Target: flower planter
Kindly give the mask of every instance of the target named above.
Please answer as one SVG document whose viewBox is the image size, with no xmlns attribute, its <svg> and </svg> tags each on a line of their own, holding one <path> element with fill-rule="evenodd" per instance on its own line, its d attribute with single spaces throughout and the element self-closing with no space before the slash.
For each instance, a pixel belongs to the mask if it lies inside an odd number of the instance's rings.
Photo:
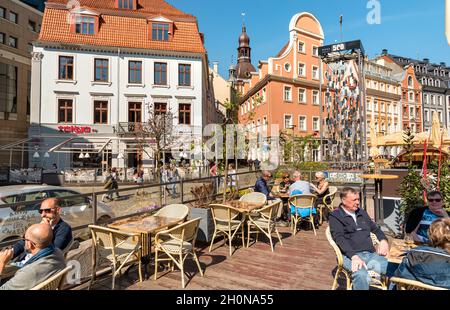
<svg viewBox="0 0 450 310">
<path fill-rule="evenodd" d="M 212 216 L 211 210 L 208 208 L 190 208 L 190 218 L 192 219 L 199 218 L 200 216 L 201 219 L 197 236 L 197 240 L 199 241 L 206 242 L 210 242 L 212 238 L 214 231 L 214 222 Z"/>
</svg>

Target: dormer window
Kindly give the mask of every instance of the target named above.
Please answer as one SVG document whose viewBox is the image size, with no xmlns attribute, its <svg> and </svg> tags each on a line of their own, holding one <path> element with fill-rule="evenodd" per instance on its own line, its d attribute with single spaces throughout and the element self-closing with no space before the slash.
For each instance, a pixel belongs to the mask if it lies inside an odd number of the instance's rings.
<svg viewBox="0 0 450 310">
<path fill-rule="evenodd" d="M 93 35 L 95 32 L 95 17 L 79 16 L 77 16 L 76 19 L 75 28 L 75 32 L 80 34 L 84 34 Z"/>
<path fill-rule="evenodd" d="M 165 23 L 153 23 L 152 26 L 152 40 L 159 41 L 168 41 L 170 32 L 169 31 L 170 27 L 169 24 Z"/>
<path fill-rule="evenodd" d="M 120 9 L 126 9 L 133 10 L 137 8 L 137 1 L 135 0 L 116 0 L 116 7 Z"/>
</svg>

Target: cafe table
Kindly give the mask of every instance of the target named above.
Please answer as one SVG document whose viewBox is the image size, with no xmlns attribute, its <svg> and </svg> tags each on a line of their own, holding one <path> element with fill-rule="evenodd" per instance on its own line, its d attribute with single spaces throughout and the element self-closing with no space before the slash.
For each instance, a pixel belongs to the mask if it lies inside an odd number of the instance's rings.
<svg viewBox="0 0 450 310">
<path fill-rule="evenodd" d="M 400 264 L 408 251 L 420 245 L 416 244 L 407 244 L 405 240 L 403 239 L 391 239 L 390 242 L 390 246 L 388 258 L 389 263 Z"/>
<path fill-rule="evenodd" d="M 374 180 L 375 186 L 375 195 L 374 199 L 375 205 L 375 220 L 378 224 L 383 225 L 384 223 L 384 210 L 383 205 L 382 184 L 383 180 L 389 180 L 398 179 L 399 177 L 398 175 L 380 174 L 364 174 L 359 177 L 367 180 Z"/>
<path fill-rule="evenodd" d="M 129 218 L 124 220 L 115 222 L 108 225 L 109 228 L 118 229 L 116 230 L 132 233 L 137 233 L 141 235 L 142 247 L 141 251 L 142 257 L 150 257 L 151 253 L 151 235 L 168 228 L 170 226 L 172 226 L 182 222 L 184 219 L 176 218 L 172 218 L 161 216 L 157 216 L 153 215 L 151 216 L 141 216 Z"/>
</svg>

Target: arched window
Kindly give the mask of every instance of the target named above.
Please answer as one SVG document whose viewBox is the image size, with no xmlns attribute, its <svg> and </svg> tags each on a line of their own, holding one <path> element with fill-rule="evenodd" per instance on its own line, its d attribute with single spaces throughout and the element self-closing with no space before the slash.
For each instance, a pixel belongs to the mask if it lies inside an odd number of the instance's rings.
<svg viewBox="0 0 450 310">
<path fill-rule="evenodd" d="M 412 76 L 408 76 L 408 87 L 413 87 L 413 80 Z"/>
</svg>

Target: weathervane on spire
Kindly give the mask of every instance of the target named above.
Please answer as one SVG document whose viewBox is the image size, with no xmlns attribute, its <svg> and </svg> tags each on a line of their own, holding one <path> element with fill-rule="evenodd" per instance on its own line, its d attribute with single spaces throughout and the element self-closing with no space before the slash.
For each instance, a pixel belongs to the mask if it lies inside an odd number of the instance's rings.
<svg viewBox="0 0 450 310">
<path fill-rule="evenodd" d="M 243 12 L 241 14 L 243 22 L 243 25 L 245 25 L 245 18 L 246 14 L 247 13 Z"/>
</svg>

